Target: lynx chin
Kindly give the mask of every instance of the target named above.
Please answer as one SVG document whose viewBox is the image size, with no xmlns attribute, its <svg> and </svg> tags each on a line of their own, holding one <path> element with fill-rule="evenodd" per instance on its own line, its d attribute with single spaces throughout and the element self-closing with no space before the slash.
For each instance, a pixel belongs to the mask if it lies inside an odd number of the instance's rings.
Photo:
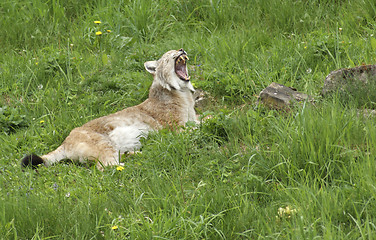
<svg viewBox="0 0 376 240">
<path fill-rule="evenodd" d="M 72 130 L 68 136 L 60 146 L 55 150 L 45 155 L 39 156 L 34 154 L 28 155 L 21 160 L 22 167 L 30 166 L 35 167 L 40 164 L 50 166 L 62 160 L 67 159 L 83 163 L 94 161 L 98 169 L 103 170 L 104 166 L 120 165 L 120 158 L 123 153 L 136 151 L 141 148 L 140 138 L 146 135 L 151 131 L 167 127 L 173 128 L 176 126 L 183 125 L 189 121 L 197 121 L 194 105 L 193 93 L 195 91 L 190 81 L 186 63 L 188 59 L 187 54 L 183 49 L 167 51 L 158 61 L 149 61 L 144 63 L 146 70 L 153 75 L 154 80 L 150 88 L 148 98 L 141 104 L 131 107 L 125 109 L 115 113 L 92 120 L 83 125 Z"/>
</svg>

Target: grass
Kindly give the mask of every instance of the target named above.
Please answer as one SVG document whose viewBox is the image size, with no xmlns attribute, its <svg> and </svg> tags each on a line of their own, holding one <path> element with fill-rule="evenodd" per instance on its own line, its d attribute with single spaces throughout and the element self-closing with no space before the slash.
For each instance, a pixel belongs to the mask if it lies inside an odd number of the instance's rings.
<svg viewBox="0 0 376 240">
<path fill-rule="evenodd" d="M 376 11 L 373 1 L 252 1 L 172 1 L 71 1 L 20 0 L 0 2 L 0 44 L 0 235 L 4 239 L 280 239 L 372 239 L 376 233 L 375 176 L 376 131 L 374 119 L 364 117 L 356 111 L 360 103 L 368 107 L 375 105 L 362 96 L 361 101 L 340 98 L 324 99 L 320 96 L 325 76 L 331 71 L 339 68 L 374 63 L 376 59 L 375 21 Z M 143 68 L 143 62 L 156 59 L 168 50 L 183 47 L 189 54 L 190 73 L 194 85 L 208 92 L 215 100 L 197 112 L 214 116 L 198 128 L 180 132 L 159 131 L 143 141 L 142 153 L 124 159 L 124 169 L 110 168 L 103 172 L 69 163 L 33 170 L 21 170 L 19 160 L 26 153 L 45 153 L 58 147 L 72 129 L 90 120 L 139 103 L 146 98 L 152 78 Z M 259 92 L 273 81 L 296 88 L 316 98 L 315 104 L 303 103 L 287 114 L 255 105 Z"/>
</svg>

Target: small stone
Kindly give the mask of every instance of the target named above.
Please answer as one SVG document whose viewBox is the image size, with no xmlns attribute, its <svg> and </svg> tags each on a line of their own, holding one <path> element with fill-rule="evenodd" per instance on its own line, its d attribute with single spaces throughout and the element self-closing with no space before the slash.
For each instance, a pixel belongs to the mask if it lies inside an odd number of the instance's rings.
<svg viewBox="0 0 376 240">
<path fill-rule="evenodd" d="M 292 88 L 274 82 L 270 84 L 270 85 L 260 92 L 259 97 L 257 102 L 259 103 L 260 102 L 272 108 L 277 109 L 283 109 L 288 110 L 293 102 L 298 102 L 308 100 L 312 100 L 312 98 L 308 95 L 304 93 L 301 93 Z"/>
<path fill-rule="evenodd" d="M 196 89 L 196 90 L 193 95 L 193 96 L 195 103 L 195 107 L 202 110 L 203 109 L 215 101 L 213 97 L 207 92 L 200 89 Z"/>
<path fill-rule="evenodd" d="M 358 110 L 357 114 L 358 118 L 359 116 L 363 116 L 365 118 L 372 118 L 376 117 L 376 110 L 370 109 L 364 109 L 362 110 Z"/>
<path fill-rule="evenodd" d="M 366 89 L 376 85 L 376 65 L 363 65 L 352 68 L 346 68 L 333 71 L 325 78 L 323 90 L 322 91 L 322 95 L 325 96 L 334 93 L 338 91 L 345 92 L 351 94 L 360 87 Z"/>
</svg>

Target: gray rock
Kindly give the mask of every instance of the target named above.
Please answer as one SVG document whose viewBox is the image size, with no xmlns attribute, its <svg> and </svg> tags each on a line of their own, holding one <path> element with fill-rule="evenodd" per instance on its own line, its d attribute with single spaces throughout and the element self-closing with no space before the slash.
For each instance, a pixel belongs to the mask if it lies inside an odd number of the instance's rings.
<svg viewBox="0 0 376 240">
<path fill-rule="evenodd" d="M 207 92 L 203 90 L 199 89 L 196 89 L 196 90 L 193 95 L 193 96 L 195 103 L 195 108 L 197 108 L 201 110 L 203 109 L 212 103 L 215 102 L 214 98 Z"/>
<path fill-rule="evenodd" d="M 282 109 L 289 110 L 293 102 L 298 102 L 308 100 L 312 100 L 312 98 L 308 95 L 304 93 L 301 93 L 292 88 L 273 82 L 270 85 L 260 92 L 259 97 L 257 102 L 260 103 L 260 102 L 267 106 L 268 106 L 275 109 Z"/>
<path fill-rule="evenodd" d="M 376 65 L 363 65 L 358 67 L 341 69 L 333 71 L 327 76 L 324 82 L 324 86 L 322 91 L 322 95 L 325 96 L 332 93 L 337 91 L 346 92 L 350 94 L 354 94 L 360 88 L 367 88 L 376 85 Z"/>
<path fill-rule="evenodd" d="M 358 118 L 360 116 L 362 116 L 366 118 L 372 118 L 376 117 L 376 110 L 370 109 L 364 109 L 362 110 L 358 110 L 357 114 Z"/>
</svg>

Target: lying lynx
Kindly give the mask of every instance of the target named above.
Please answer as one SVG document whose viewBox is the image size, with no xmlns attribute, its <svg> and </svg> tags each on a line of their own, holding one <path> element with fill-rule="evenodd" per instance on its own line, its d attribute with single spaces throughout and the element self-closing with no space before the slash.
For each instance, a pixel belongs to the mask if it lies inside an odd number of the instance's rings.
<svg viewBox="0 0 376 240">
<path fill-rule="evenodd" d="M 149 97 L 142 103 L 136 106 L 130 107 L 118 112 L 92 120 L 80 127 L 73 129 L 61 145 L 55 150 L 47 154 L 40 157 L 34 154 L 28 155 L 22 159 L 21 164 L 24 167 L 30 166 L 34 167 L 40 164 L 49 166 L 64 159 L 68 159 L 84 163 L 87 161 L 96 161 L 98 169 L 103 170 L 103 166 L 120 165 L 119 161 L 122 154 L 138 150 L 141 146 L 140 137 L 146 136 L 149 131 L 156 130 L 166 127 L 170 127 L 182 125 L 189 121 L 197 121 L 194 106 L 193 92 L 195 91 L 192 85 L 188 74 L 186 62 L 188 58 L 186 53 L 183 49 L 167 51 L 158 61 L 149 61 L 144 64 L 146 70 L 152 74 L 154 79 L 149 91 Z"/>
</svg>

